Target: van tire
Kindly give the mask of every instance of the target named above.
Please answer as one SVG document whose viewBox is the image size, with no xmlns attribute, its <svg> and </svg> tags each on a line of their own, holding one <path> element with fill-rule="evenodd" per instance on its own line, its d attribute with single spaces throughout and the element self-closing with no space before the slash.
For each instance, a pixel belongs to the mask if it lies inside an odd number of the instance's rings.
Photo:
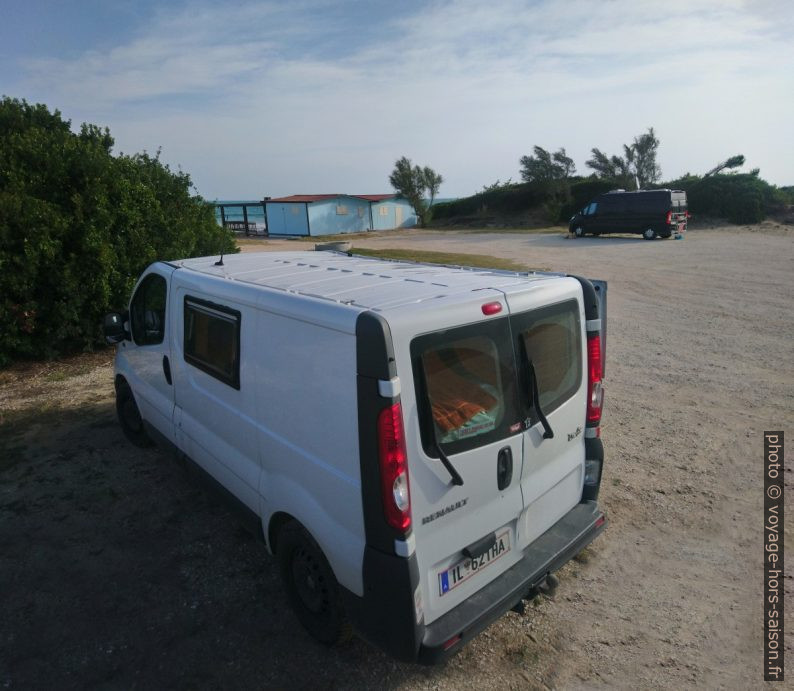
<svg viewBox="0 0 794 691">
<path fill-rule="evenodd" d="M 584 228 L 582 226 L 578 226 L 573 230 L 574 235 L 578 238 L 584 237 L 586 233 L 585 232 Z"/>
<path fill-rule="evenodd" d="M 320 547 L 307 531 L 298 522 L 290 521 L 279 531 L 277 553 L 282 579 L 291 605 L 301 623 L 315 639 L 329 646 L 340 643 L 350 638 L 352 630 L 340 598 L 339 587 L 332 570 Z"/>
<path fill-rule="evenodd" d="M 652 228 L 647 228 L 642 234 L 645 240 L 652 240 L 656 238 L 656 233 L 654 229 Z"/>
<path fill-rule="evenodd" d="M 116 407 L 118 419 L 124 433 L 128 440 L 137 447 L 144 448 L 152 446 L 152 442 L 147 433 L 132 391 L 126 382 L 121 382 L 118 386 L 116 392 Z"/>
</svg>

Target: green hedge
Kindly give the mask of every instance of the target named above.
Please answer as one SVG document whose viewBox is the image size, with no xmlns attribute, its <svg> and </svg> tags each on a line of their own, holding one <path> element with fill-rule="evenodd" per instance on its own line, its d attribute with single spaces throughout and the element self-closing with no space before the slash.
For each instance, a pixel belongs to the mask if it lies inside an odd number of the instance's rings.
<svg viewBox="0 0 794 691">
<path fill-rule="evenodd" d="M 777 211 L 785 202 L 785 194 L 753 173 L 740 174 L 732 173 L 702 178 L 698 176 L 688 176 L 665 183 L 660 186 L 686 190 L 690 210 L 693 214 L 725 218 L 734 223 L 754 223 L 762 221 L 768 214 Z"/>
<path fill-rule="evenodd" d="M 562 185 L 550 193 L 548 186 L 538 183 L 525 183 L 502 186 L 478 193 L 472 196 L 434 205 L 434 219 L 438 220 L 447 218 L 466 217 L 482 214 L 515 214 L 541 207 L 548 208 L 552 206 L 559 206 L 559 211 L 555 208 L 553 221 L 566 220 L 597 195 L 620 186 L 616 180 L 593 178 L 573 178 L 569 183 L 569 191 Z"/>
<path fill-rule="evenodd" d="M 433 206 L 433 216 L 434 220 L 457 217 L 464 217 L 490 213 L 517 213 L 542 203 L 545 199 L 545 194 L 530 183 L 524 184 L 504 185 L 474 195 L 449 202 L 440 203 Z"/>
<path fill-rule="evenodd" d="M 689 175 L 682 178 L 658 184 L 658 188 L 684 189 L 687 193 L 690 210 L 693 214 L 725 218 L 734 223 L 757 223 L 768 215 L 783 210 L 785 206 L 794 203 L 794 187 L 777 188 L 758 177 L 756 173 L 737 174 L 730 173 L 703 178 Z M 559 205 L 558 221 L 564 222 L 598 195 L 622 187 L 622 181 L 592 177 L 574 178 L 569 181 L 568 192 L 559 189 L 552 193 L 542 186 L 530 183 L 499 187 L 464 198 L 434 206 L 434 219 L 439 219 L 473 216 L 477 214 L 508 215 L 524 212 L 536 208 L 553 209 L 555 217 Z"/>
<path fill-rule="evenodd" d="M 77 134 L 57 111 L 50 112 L 46 106 L 4 97 L 0 102 L 0 366 L 19 358 L 46 358 L 90 348 L 101 342 L 100 323 L 106 310 L 124 307 L 136 278 L 151 261 L 236 251 L 233 236 L 216 223 L 212 206 L 193 194 L 189 175 L 171 171 L 156 155 L 111 155 L 113 140 L 108 131 L 85 123 Z"/>
</svg>

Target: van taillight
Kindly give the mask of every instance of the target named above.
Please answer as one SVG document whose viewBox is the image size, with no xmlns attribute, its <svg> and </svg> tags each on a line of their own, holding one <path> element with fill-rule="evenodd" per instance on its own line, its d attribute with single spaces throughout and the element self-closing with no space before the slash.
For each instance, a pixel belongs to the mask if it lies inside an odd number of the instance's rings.
<svg viewBox="0 0 794 691">
<path fill-rule="evenodd" d="M 603 402 L 603 395 L 601 345 L 600 333 L 596 332 L 588 333 L 587 345 L 588 365 L 588 395 L 586 421 L 588 426 L 598 426 L 601 418 Z"/>
<path fill-rule="evenodd" d="M 668 224 L 668 225 L 672 223 L 672 211 L 668 211 L 666 217 L 666 224 Z"/>
<path fill-rule="evenodd" d="M 397 403 L 380 412 L 377 423 L 378 429 L 379 457 L 382 488 L 382 496 L 385 518 L 392 527 L 404 533 L 408 531 L 411 525 L 410 495 L 408 483 L 408 470 L 401 404 Z"/>
</svg>

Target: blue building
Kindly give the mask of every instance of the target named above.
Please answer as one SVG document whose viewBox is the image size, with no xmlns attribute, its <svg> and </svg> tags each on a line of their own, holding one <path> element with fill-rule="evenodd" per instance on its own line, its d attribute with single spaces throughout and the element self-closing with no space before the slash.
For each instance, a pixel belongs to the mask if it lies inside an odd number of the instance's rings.
<svg viewBox="0 0 794 691">
<path fill-rule="evenodd" d="M 389 230 L 401 228 L 411 228 L 416 226 L 418 221 L 415 211 L 408 200 L 393 194 L 381 194 L 377 195 L 361 195 L 361 198 L 369 200 L 370 206 L 371 221 L 370 230 Z"/>
<path fill-rule="evenodd" d="M 416 214 L 408 201 L 393 194 L 365 195 L 325 194 L 321 195 L 295 195 L 264 200 L 268 233 L 272 236 L 318 236 L 413 227 L 417 221 Z"/>
</svg>

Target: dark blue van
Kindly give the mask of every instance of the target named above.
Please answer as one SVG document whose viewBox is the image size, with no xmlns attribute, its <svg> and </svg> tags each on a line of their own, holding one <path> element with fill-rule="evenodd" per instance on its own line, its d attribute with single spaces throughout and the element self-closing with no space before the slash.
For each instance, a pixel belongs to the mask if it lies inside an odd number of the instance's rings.
<svg viewBox="0 0 794 691">
<path fill-rule="evenodd" d="M 665 189 L 631 191 L 615 190 L 598 196 L 570 219 L 569 230 L 575 237 L 582 237 L 587 234 L 598 235 L 610 233 L 626 233 L 641 234 L 646 240 L 652 240 L 658 237 L 667 238 L 674 234 L 686 232 L 688 216 L 686 191 Z"/>
</svg>

